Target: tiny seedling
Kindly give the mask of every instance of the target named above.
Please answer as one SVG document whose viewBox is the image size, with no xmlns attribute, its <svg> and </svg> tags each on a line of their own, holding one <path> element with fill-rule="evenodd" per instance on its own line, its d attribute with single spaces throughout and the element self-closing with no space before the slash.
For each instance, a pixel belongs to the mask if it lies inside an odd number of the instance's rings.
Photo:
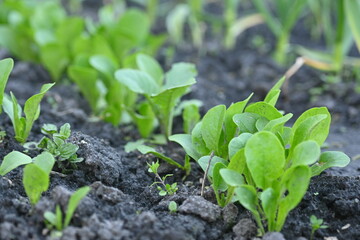
<svg viewBox="0 0 360 240">
<path fill-rule="evenodd" d="M 0 166 L 0 175 L 3 176 L 18 167 L 24 165 L 26 165 L 23 172 L 23 183 L 26 193 L 29 198 L 32 205 L 35 205 L 39 200 L 43 192 L 47 191 L 49 184 L 49 176 L 54 164 L 55 160 L 53 156 L 50 153 L 44 152 L 34 158 L 32 158 L 27 155 L 17 151 L 13 151 L 5 156 Z"/>
<path fill-rule="evenodd" d="M 310 221 L 312 230 L 311 231 L 310 240 L 313 240 L 314 234 L 318 229 L 323 229 L 328 228 L 328 226 L 323 224 L 323 219 L 318 218 L 314 215 L 311 215 L 310 217 Z"/>
<path fill-rule="evenodd" d="M 173 176 L 171 175 L 173 174 L 168 174 L 162 177 L 158 174 L 158 169 L 160 165 L 158 161 L 156 162 L 152 162 L 150 165 L 148 162 L 148 172 L 153 173 L 155 176 L 159 181 L 153 183 L 151 186 L 156 185 L 157 185 L 157 188 L 158 192 L 159 190 L 159 195 L 162 196 L 171 195 L 175 194 L 178 189 L 177 184 L 178 183 L 169 184 L 165 183 L 167 177 Z M 160 186 L 157 184 L 161 184 L 163 186 Z"/>
<path fill-rule="evenodd" d="M 172 213 L 176 213 L 178 208 L 177 203 L 174 201 L 170 201 L 168 207 L 168 208 L 171 214 Z"/>
<path fill-rule="evenodd" d="M 50 84 L 44 84 L 41 89 L 39 93 L 34 95 L 28 99 L 25 103 L 24 107 L 24 111 L 25 117 L 22 116 L 22 109 L 13 93 L 11 91 L 10 96 L 6 95 L 5 94 L 3 104 L 4 112 L 8 115 L 12 122 L 14 129 L 15 135 L 15 139 L 19 142 L 23 144 L 25 143 L 29 135 L 33 125 L 35 121 L 39 118 L 40 112 L 40 103 L 44 96 L 47 92 L 55 83 Z"/>
<path fill-rule="evenodd" d="M 80 188 L 75 192 L 72 194 L 68 202 L 68 206 L 64 215 L 63 213 L 60 206 L 56 204 L 56 208 L 55 213 L 48 211 L 47 210 L 44 214 L 45 221 L 48 228 L 49 229 L 54 230 L 53 235 L 61 236 L 61 231 L 67 227 L 70 223 L 74 213 L 83 198 L 87 195 L 90 190 L 90 187 L 86 186 L 81 188 Z"/>
<path fill-rule="evenodd" d="M 43 137 L 37 145 L 37 147 L 52 154 L 55 157 L 60 168 L 65 168 L 64 163 L 65 161 L 73 165 L 74 164 L 83 161 L 83 158 L 78 158 L 76 153 L 79 148 L 78 146 L 72 143 L 67 142 L 67 139 L 71 136 L 71 132 L 70 123 L 65 123 L 59 130 L 55 125 L 51 124 L 44 124 L 40 132 L 48 136 Z"/>
</svg>

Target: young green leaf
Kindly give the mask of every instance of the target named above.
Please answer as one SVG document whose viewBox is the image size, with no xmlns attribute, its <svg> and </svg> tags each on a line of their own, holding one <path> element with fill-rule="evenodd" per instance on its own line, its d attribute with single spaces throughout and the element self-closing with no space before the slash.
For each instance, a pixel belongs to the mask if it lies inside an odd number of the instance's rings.
<svg viewBox="0 0 360 240">
<path fill-rule="evenodd" d="M 68 74 L 70 78 L 74 81 L 79 88 L 81 92 L 86 99 L 89 103 L 91 108 L 95 113 L 98 112 L 98 103 L 101 96 L 101 93 L 97 85 L 98 75 L 97 71 L 93 69 L 87 67 L 77 66 L 70 66 L 68 69 Z"/>
<path fill-rule="evenodd" d="M 273 106 L 275 106 L 279 97 L 280 93 L 281 93 L 280 89 L 284 82 L 285 82 L 286 78 L 284 75 L 271 89 L 267 94 L 264 100 L 264 102 L 265 102 Z"/>
<path fill-rule="evenodd" d="M 220 170 L 220 174 L 223 179 L 226 183 L 228 185 L 232 187 L 239 187 L 244 184 L 244 179 L 242 175 L 238 172 L 230 169 L 226 169 L 226 168 Z"/>
<path fill-rule="evenodd" d="M 48 43 L 42 46 L 40 46 L 40 58 L 42 63 L 49 72 L 53 80 L 56 81 L 60 80 L 60 79 L 66 68 L 69 65 L 70 61 L 70 54 L 67 47 L 59 43 L 53 42 L 52 43 Z"/>
<path fill-rule="evenodd" d="M 116 70 L 115 76 L 117 80 L 126 86 L 131 90 L 136 93 L 145 94 L 149 96 L 159 93 L 160 90 L 158 85 L 156 82 L 148 73 L 137 70 L 127 69 Z"/>
<path fill-rule="evenodd" d="M 242 186 L 235 189 L 236 197 L 239 201 L 243 207 L 244 207 L 250 211 L 253 215 L 259 227 L 261 232 L 264 234 L 265 232 L 262 225 L 261 220 L 261 218 L 257 208 L 258 203 L 258 199 L 256 190 L 253 186 L 249 185 L 242 185 Z"/>
<path fill-rule="evenodd" d="M 306 192 L 309 185 L 310 180 L 311 176 L 311 171 L 309 167 L 304 165 L 301 165 L 291 168 L 286 171 L 282 180 L 282 185 L 286 187 L 287 195 L 280 200 L 277 220 L 276 227 L 275 231 L 280 231 L 282 228 L 288 213 L 298 205 Z"/>
<path fill-rule="evenodd" d="M 167 157 L 161 153 L 160 153 L 154 148 L 145 145 L 141 145 L 137 147 L 137 150 L 141 152 L 143 154 L 152 154 L 157 157 L 169 163 L 170 164 L 175 166 L 181 169 L 185 170 L 183 166 L 172 159 L 168 157 Z"/>
<path fill-rule="evenodd" d="M 190 134 L 193 129 L 195 126 L 200 120 L 199 107 L 195 104 L 189 104 L 191 105 L 186 105 L 184 108 L 182 118 L 183 116 L 183 128 L 185 133 Z"/>
<path fill-rule="evenodd" d="M 297 119 L 292 128 L 294 133 L 292 142 L 294 141 L 298 143 L 305 140 L 315 140 L 321 147 L 327 137 L 329 132 L 331 120 L 331 116 L 329 112 L 326 107 L 322 107 L 318 108 L 313 108 L 306 111 Z M 303 133 L 300 135 L 308 135 L 300 140 L 294 140 L 298 137 L 296 133 L 298 131 L 298 134 Z M 302 128 L 306 129 L 308 130 L 297 130 L 302 124 Z M 317 116 L 317 117 L 310 121 L 307 119 Z M 308 121 L 307 123 L 303 125 L 304 121 Z"/>
<path fill-rule="evenodd" d="M 251 95 L 246 99 L 242 101 L 232 104 L 226 111 L 224 122 L 226 141 L 227 142 L 229 142 L 235 135 L 237 127 L 233 120 L 233 117 L 237 114 L 238 114 L 242 113 L 253 94 L 249 94 Z"/>
<path fill-rule="evenodd" d="M 272 120 L 283 117 L 282 116 L 282 114 L 273 106 L 265 102 L 258 102 L 248 106 L 245 110 L 245 112 L 258 114 L 259 115 L 269 120 Z"/>
<path fill-rule="evenodd" d="M 273 133 L 264 131 L 265 132 L 259 132 L 253 135 L 247 142 L 245 149 L 245 153 L 247 165 L 256 184 L 256 186 L 264 190 L 270 186 L 271 186 L 272 182 L 282 175 L 285 162 L 285 153 L 284 148 L 278 138 Z"/>
<path fill-rule="evenodd" d="M 258 114 L 245 112 L 245 113 L 238 114 L 234 115 L 233 120 L 236 125 L 237 125 L 240 132 L 241 133 L 255 133 L 258 131 L 256 127 L 256 121 L 262 117 L 259 115 Z"/>
<path fill-rule="evenodd" d="M 312 140 L 308 140 L 300 143 L 295 148 L 292 155 L 292 166 L 303 165 L 310 165 L 314 163 L 319 159 L 321 151 L 320 147 L 316 142 Z"/>
<path fill-rule="evenodd" d="M 149 56 L 144 54 L 138 54 L 136 58 L 137 65 L 141 71 L 148 73 L 155 81 L 160 87 L 163 83 L 164 77 L 164 73 L 159 63 Z"/>
<path fill-rule="evenodd" d="M 81 188 L 80 188 L 75 192 L 72 194 L 69 200 L 64 222 L 63 227 L 66 228 L 69 224 L 76 209 L 82 199 L 87 195 L 90 190 L 90 187 L 86 186 Z"/>
<path fill-rule="evenodd" d="M 320 159 L 317 163 L 312 166 L 311 165 L 312 176 L 316 176 L 321 174 L 320 173 L 327 169 L 331 167 L 343 167 L 347 166 L 350 162 L 350 158 L 345 154 L 341 152 L 335 151 L 327 151 L 329 152 L 325 152 L 320 155 Z"/>
<path fill-rule="evenodd" d="M 25 190 L 26 193 L 29 198 L 32 205 L 35 205 L 39 200 L 43 192 L 47 191 L 47 190 L 49 186 L 49 176 L 46 172 L 42 170 L 42 168 L 35 164 L 32 163 L 25 166 L 23 174 L 23 182 Z"/>
<path fill-rule="evenodd" d="M 59 205 L 56 205 L 56 214 L 52 213 L 54 212 L 47 211 L 44 213 L 44 217 L 46 221 L 47 221 L 59 231 L 61 231 L 63 229 L 62 222 L 62 212 Z"/>
<path fill-rule="evenodd" d="M 4 91 L 10 74 L 13 68 L 14 64 L 13 60 L 9 58 L 8 58 L 0 61 L 0 113 L 2 112 L 2 108 L 1 106 L 3 101 Z"/>
<path fill-rule="evenodd" d="M 196 124 L 193 130 L 191 135 L 191 139 L 194 149 L 202 156 L 204 156 L 210 154 L 210 150 L 206 147 L 206 144 L 202 136 L 202 122 L 198 122 L 200 123 Z"/>
<path fill-rule="evenodd" d="M 347 1 L 343 1 L 343 3 L 345 7 L 346 16 L 348 20 L 349 25 L 355 40 L 357 47 L 359 50 L 360 52 L 360 29 L 358 24 L 360 21 L 360 4 L 358 1 L 354 0 L 345 0 Z"/>
<path fill-rule="evenodd" d="M 0 175 L 3 176 L 7 174 L 7 173 L 20 166 L 23 165 L 31 163 L 32 161 L 31 157 L 27 156 L 27 155 L 17 151 L 13 151 L 5 156 L 1 164 L 0 169 Z"/>
<path fill-rule="evenodd" d="M 53 155 L 47 152 L 44 152 L 38 155 L 34 158 L 33 159 L 33 163 L 40 168 L 48 175 L 49 175 L 54 166 L 55 160 Z"/>
<path fill-rule="evenodd" d="M 316 115 L 308 118 L 300 123 L 297 127 L 297 128 L 292 127 L 293 133 L 291 143 L 291 150 L 292 150 L 300 143 L 304 141 L 310 140 L 314 140 L 315 141 L 321 146 L 321 145 L 327 136 L 329 131 L 325 131 L 327 130 L 323 128 L 323 123 L 327 121 L 327 115 L 323 114 L 318 114 Z M 321 130 L 325 130 L 323 132 L 319 131 Z"/>
<path fill-rule="evenodd" d="M 246 167 L 246 162 L 245 151 L 244 147 L 237 152 L 230 158 L 230 162 L 228 166 L 228 169 L 233 170 L 237 172 L 242 174 L 244 171 Z"/>
<path fill-rule="evenodd" d="M 215 165 L 220 162 L 221 163 L 227 166 L 228 164 L 228 162 L 222 158 L 215 156 L 211 159 L 211 163 L 210 160 L 210 156 L 202 156 L 198 161 L 198 163 L 203 170 L 205 172 L 208 167 L 209 166 L 208 175 L 211 178 L 213 178 L 213 170 Z M 210 167 L 209 165 L 210 164 Z"/>
<path fill-rule="evenodd" d="M 220 170 L 225 169 L 227 166 L 221 162 L 217 162 L 214 166 L 213 168 L 212 181 L 212 185 L 216 194 L 217 194 L 218 191 L 224 191 L 227 189 L 227 185 L 223 178 L 222 177 L 220 173 Z"/>
<path fill-rule="evenodd" d="M 229 143 L 228 146 L 229 156 L 230 160 L 240 149 L 244 148 L 248 140 L 253 134 L 249 133 L 243 133 L 238 136 L 233 138 Z"/>
<path fill-rule="evenodd" d="M 177 143 L 181 145 L 187 154 L 192 158 L 197 161 L 201 156 L 196 150 L 193 145 L 190 134 L 176 134 L 169 137 L 169 140 Z"/>
<path fill-rule="evenodd" d="M 23 143 L 26 142 L 32 128 L 34 122 L 38 119 L 40 112 L 40 103 L 44 96 L 51 87 L 55 85 L 55 83 L 51 83 L 53 84 L 44 84 L 41 89 L 40 93 L 36 94 L 31 97 L 25 102 L 24 108 L 25 120 L 26 118 L 25 128 L 23 132 L 18 138 L 22 144 Z"/>
<path fill-rule="evenodd" d="M 267 123 L 262 130 L 266 131 L 270 131 L 274 133 L 275 133 L 282 130 L 284 126 L 284 124 L 292 118 L 293 114 L 289 113 L 282 117 L 275 119 L 272 120 Z"/>
<path fill-rule="evenodd" d="M 223 130 L 223 125 L 225 117 L 226 109 L 225 105 L 219 105 L 215 107 L 214 107 L 207 112 L 202 119 L 201 132 L 202 137 L 208 149 L 216 151 L 218 153 L 220 149 L 219 150 L 219 145 L 221 145 L 220 141 L 220 137 Z"/>
<path fill-rule="evenodd" d="M 277 205 L 277 194 L 273 188 L 267 188 L 266 190 L 262 192 L 260 196 L 262 207 L 266 216 L 268 223 L 269 224 L 268 229 L 274 229 L 276 225 L 275 221 L 276 217 Z"/>
</svg>

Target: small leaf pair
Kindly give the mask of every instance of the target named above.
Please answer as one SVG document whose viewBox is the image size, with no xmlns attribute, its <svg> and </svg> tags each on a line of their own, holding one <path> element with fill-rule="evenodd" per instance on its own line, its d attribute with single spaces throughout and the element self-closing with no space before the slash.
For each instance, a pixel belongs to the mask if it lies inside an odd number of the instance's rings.
<svg viewBox="0 0 360 240">
<path fill-rule="evenodd" d="M 0 175 L 3 176 L 18 167 L 22 165 L 26 165 L 23 172 L 23 183 L 26 193 L 29 198 L 32 205 L 35 205 L 39 200 L 43 192 L 47 191 L 49 184 L 49 176 L 52 169 L 54 165 L 55 161 L 54 157 L 48 152 L 44 152 L 32 159 L 32 158 L 18 151 L 14 151 L 6 155 L 1 164 L 0 169 Z"/>
</svg>

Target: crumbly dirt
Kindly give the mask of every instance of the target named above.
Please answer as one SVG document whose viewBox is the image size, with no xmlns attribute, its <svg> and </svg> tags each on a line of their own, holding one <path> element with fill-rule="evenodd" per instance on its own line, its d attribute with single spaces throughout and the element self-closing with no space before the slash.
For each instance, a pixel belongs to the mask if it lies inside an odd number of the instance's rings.
<svg viewBox="0 0 360 240">
<path fill-rule="evenodd" d="M 18 168 L 0 179 L 0 239 L 50 239 L 50 233 L 46 228 L 43 217 L 44 211 L 54 211 L 57 203 L 65 210 L 70 193 L 85 185 L 91 186 L 91 192 L 80 204 L 69 227 L 64 230 L 62 239 L 98 239 L 129 239 L 205 240 L 256 239 L 256 227 L 249 213 L 237 204 L 232 204 L 223 209 L 216 205 L 211 189 L 207 189 L 204 198 L 200 196 L 200 180 L 204 175 L 196 164 L 192 162 L 192 173 L 183 181 L 183 172 L 164 164 L 163 173 L 173 173 L 173 177 L 168 178 L 168 182 L 178 182 L 179 190 L 174 196 L 160 197 L 155 187 L 150 187 L 155 178 L 148 172 L 146 163 L 154 159 L 150 156 L 143 156 L 137 153 L 124 153 L 124 146 L 128 141 L 136 139 L 138 135 L 131 126 L 115 127 L 91 116 L 89 106 L 72 83 L 66 82 L 55 86 L 43 100 L 40 117 L 34 125 L 29 141 L 39 141 L 41 137 L 40 129 L 43 123 L 52 123 L 60 126 L 67 122 L 71 124 L 73 131 L 70 141 L 79 146 L 78 156 L 85 159 L 75 170 L 65 176 L 58 174 L 51 174 L 51 186 L 35 207 L 31 207 L 22 186 L 22 168 Z M 335 168 L 328 170 L 322 175 L 313 179 L 308 192 L 299 206 L 290 213 L 281 234 L 268 234 L 262 239 L 309 239 L 311 229 L 309 218 L 312 214 L 323 219 L 328 228 L 317 230 L 314 239 L 330 239 L 335 236 L 338 240 L 360 239 L 360 199 L 360 166 L 358 142 L 360 141 L 360 95 L 354 91 L 356 82 L 348 75 L 343 82 L 330 85 L 324 83 L 323 74 L 304 66 L 294 77 L 290 79 L 278 106 L 287 112 L 293 112 L 296 117 L 311 106 L 327 106 L 333 117 L 333 124 L 327 143 L 327 149 L 343 151 L 353 159 L 347 168 L 339 169 Z M 173 61 L 187 61 L 196 62 L 199 73 L 196 84 L 187 98 L 200 99 L 204 104 L 202 113 L 217 104 L 228 104 L 245 98 L 252 92 L 256 93 L 253 101 L 261 100 L 272 85 L 287 69 L 274 63 L 269 53 L 272 48 L 273 38 L 263 25 L 252 29 L 239 38 L 236 48 L 232 51 L 223 51 L 211 38 L 206 41 L 207 52 L 199 56 L 191 46 L 177 49 Z M 49 75 L 41 66 L 17 61 L 10 77 L 6 91 L 13 91 L 21 104 L 40 89 L 41 85 L 50 81 Z M 3 113 L 0 118 L 0 125 L 8 134 L 0 144 L 0 159 L 13 150 L 24 151 L 23 147 L 13 139 L 13 132 L 10 119 Z M 253 48 L 252 39 L 260 34 L 270 39 L 264 49 Z M 180 158 L 182 151 L 178 146 L 164 146 L 164 151 Z M 171 200 L 178 204 L 178 212 L 169 213 L 168 205 Z M 302 42 L 305 38 L 300 34 L 295 34 L 293 42 Z M 309 91 L 315 87 L 322 90 L 322 95 L 317 95 Z M 9 55 L 6 51 L 0 50 L 0 59 Z M 159 59 L 167 67 L 164 54 L 160 54 Z M 181 122 L 177 120 L 174 128 L 181 129 Z M 35 156 L 38 152 L 30 151 L 30 156 Z"/>
</svg>

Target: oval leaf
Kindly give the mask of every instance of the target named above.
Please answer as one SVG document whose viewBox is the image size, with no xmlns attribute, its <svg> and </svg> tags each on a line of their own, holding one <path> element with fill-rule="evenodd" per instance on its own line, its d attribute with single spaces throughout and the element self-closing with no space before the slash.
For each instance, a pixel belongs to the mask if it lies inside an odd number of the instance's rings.
<svg viewBox="0 0 360 240">
<path fill-rule="evenodd" d="M 31 157 L 27 156 L 27 155 L 17 151 L 13 151 L 5 156 L 0 167 L 0 175 L 3 176 L 7 174 L 7 173 L 20 166 L 23 165 L 31 163 L 32 161 Z"/>
<path fill-rule="evenodd" d="M 345 154 L 343 152 L 333 151 L 329 151 L 321 154 L 319 162 L 311 167 L 312 175 L 312 176 L 316 176 L 318 175 L 325 170 L 331 167 L 343 167 L 347 166 L 350 162 L 350 158 Z"/>
<path fill-rule="evenodd" d="M 264 131 L 254 134 L 248 141 L 245 147 L 245 153 L 247 165 L 256 184 L 256 186 L 262 189 L 266 189 L 274 180 L 281 176 L 285 162 L 285 152 L 284 148 L 278 138 L 273 133 Z"/>
</svg>

